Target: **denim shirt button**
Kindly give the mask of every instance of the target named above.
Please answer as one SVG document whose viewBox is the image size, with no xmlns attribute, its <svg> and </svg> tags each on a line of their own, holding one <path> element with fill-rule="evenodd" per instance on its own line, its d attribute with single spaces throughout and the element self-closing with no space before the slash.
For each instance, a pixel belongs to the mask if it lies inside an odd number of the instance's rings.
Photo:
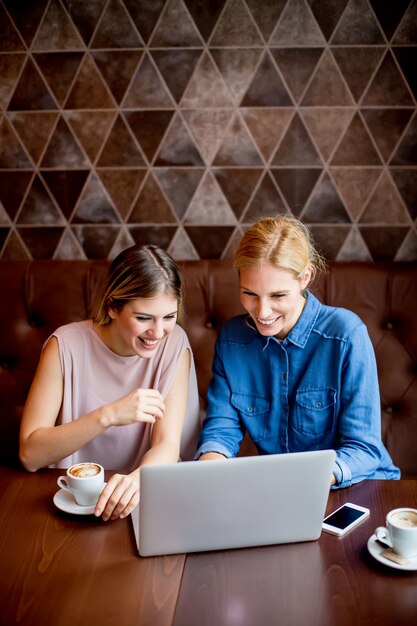
<svg viewBox="0 0 417 626">
<path fill-rule="evenodd" d="M 320 401 L 317 401 L 315 405 L 316 407 L 317 408 L 321 408 L 322 404 Z"/>
<path fill-rule="evenodd" d="M 251 413 L 253 412 L 253 408 L 252 407 L 248 407 L 248 412 Z"/>
</svg>

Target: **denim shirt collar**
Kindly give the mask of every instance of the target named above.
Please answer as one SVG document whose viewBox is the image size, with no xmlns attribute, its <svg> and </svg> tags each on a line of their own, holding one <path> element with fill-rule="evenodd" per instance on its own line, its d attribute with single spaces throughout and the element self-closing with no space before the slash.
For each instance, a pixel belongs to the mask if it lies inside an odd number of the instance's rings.
<svg viewBox="0 0 417 626">
<path fill-rule="evenodd" d="M 283 342 L 281 342 L 275 337 L 269 337 L 265 338 L 264 349 L 268 346 L 271 340 L 275 342 L 282 343 L 290 342 L 298 347 L 303 348 L 305 347 L 319 314 L 321 305 L 319 301 L 312 293 L 307 290 L 306 293 L 306 303 L 299 318 L 294 326 Z"/>
</svg>

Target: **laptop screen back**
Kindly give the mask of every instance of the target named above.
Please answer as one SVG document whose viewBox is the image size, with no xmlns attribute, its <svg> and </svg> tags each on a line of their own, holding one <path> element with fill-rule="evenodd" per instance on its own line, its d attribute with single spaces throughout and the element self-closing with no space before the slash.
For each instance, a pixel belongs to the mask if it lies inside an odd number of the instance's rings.
<svg viewBox="0 0 417 626">
<path fill-rule="evenodd" d="M 184 462 L 173 465 L 144 466 L 141 470 L 140 504 L 131 515 L 138 543 L 139 553 L 143 556 L 171 554 L 313 540 L 319 538 L 328 497 L 335 453 L 331 450 L 236 458 L 224 461 Z"/>
</svg>

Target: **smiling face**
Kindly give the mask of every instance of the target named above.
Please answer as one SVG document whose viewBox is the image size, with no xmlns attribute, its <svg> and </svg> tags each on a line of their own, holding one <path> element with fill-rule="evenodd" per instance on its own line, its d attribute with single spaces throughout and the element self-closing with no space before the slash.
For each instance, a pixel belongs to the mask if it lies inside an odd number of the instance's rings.
<svg viewBox="0 0 417 626">
<path fill-rule="evenodd" d="M 254 322 L 259 332 L 265 336 L 276 336 L 280 339 L 284 339 L 295 325 L 301 314 L 305 303 L 305 299 L 302 294 L 310 279 L 311 275 L 310 271 L 306 270 L 302 278 L 298 279 L 290 271 L 279 268 L 267 263 L 240 269 L 240 296 L 242 304 Z"/>
<path fill-rule="evenodd" d="M 131 356 L 135 355 L 145 358 L 151 358 L 155 353 L 162 340 L 174 329 L 177 320 L 178 306 L 177 299 L 171 295 L 160 294 L 152 298 L 142 298 L 128 301 L 121 310 L 109 308 L 111 323 L 106 327 L 100 327 L 96 330 L 106 344 L 112 351 L 121 356 Z"/>
</svg>

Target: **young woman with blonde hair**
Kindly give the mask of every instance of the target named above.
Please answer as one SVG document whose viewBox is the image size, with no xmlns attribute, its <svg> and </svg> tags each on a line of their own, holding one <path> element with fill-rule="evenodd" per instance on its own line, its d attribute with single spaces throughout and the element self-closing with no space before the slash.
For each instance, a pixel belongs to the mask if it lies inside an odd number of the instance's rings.
<svg viewBox="0 0 417 626">
<path fill-rule="evenodd" d="M 308 290 L 309 282 L 326 265 L 314 246 L 308 229 L 292 215 L 283 214 L 273 218 L 263 218 L 246 231 L 235 254 L 234 264 L 239 272 L 241 302 L 248 314 L 234 318 L 224 325 L 217 341 L 213 366 L 213 375 L 208 394 L 208 405 L 196 457 L 203 460 L 228 458 L 236 455 L 246 430 L 261 454 L 280 453 L 335 448 L 337 458 L 330 481 L 333 486 L 345 487 L 367 478 L 399 478 L 399 474 L 381 440 L 380 401 L 375 355 L 365 325 L 356 314 L 345 309 L 325 306 Z"/>
<path fill-rule="evenodd" d="M 23 414 L 20 437 L 20 454 L 23 465 L 31 472 L 46 466 L 65 468 L 80 462 L 97 462 L 105 468 L 118 471 L 108 481 L 95 508 L 95 514 L 106 520 L 126 517 L 139 501 L 139 468 L 145 464 L 176 462 L 180 456 L 191 459 L 195 453 L 200 424 L 195 369 L 189 341 L 184 331 L 177 323 L 182 308 L 182 278 L 179 268 L 169 254 L 154 245 L 132 246 L 120 253 L 112 263 L 91 319 L 62 326 L 55 331 L 45 344 Z"/>
</svg>

